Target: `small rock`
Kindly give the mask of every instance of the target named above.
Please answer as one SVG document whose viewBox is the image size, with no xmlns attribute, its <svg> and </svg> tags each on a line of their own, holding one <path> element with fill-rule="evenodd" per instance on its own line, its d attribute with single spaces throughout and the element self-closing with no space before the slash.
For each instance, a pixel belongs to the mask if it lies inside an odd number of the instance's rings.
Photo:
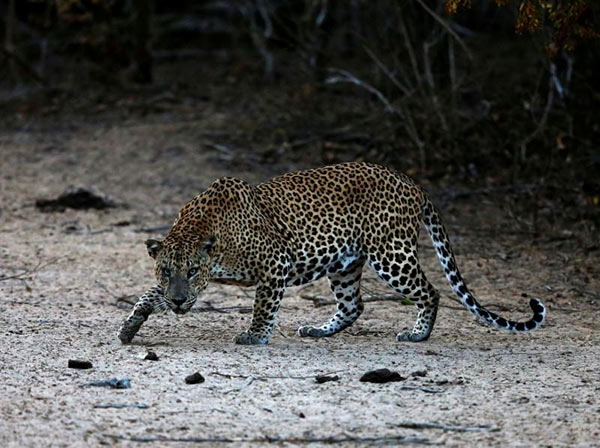
<svg viewBox="0 0 600 448">
<path fill-rule="evenodd" d="M 301 412 L 297 415 L 301 418 L 305 418 L 306 417 L 304 413 L 302 412 Z"/>
<path fill-rule="evenodd" d="M 148 351 L 144 358 L 144 360 L 158 361 L 159 359 L 159 358 L 156 353 L 152 351 Z"/>
<path fill-rule="evenodd" d="M 414 377 L 425 377 L 427 374 L 427 370 L 419 370 L 411 373 L 411 376 Z"/>
<path fill-rule="evenodd" d="M 203 376 L 198 372 L 188 375 L 185 379 L 186 384 L 194 384 L 203 383 L 205 380 Z"/>
<path fill-rule="evenodd" d="M 68 360 L 68 368 L 81 369 L 90 369 L 93 367 L 91 362 L 90 361 L 82 360 Z"/>
<path fill-rule="evenodd" d="M 339 380 L 339 376 L 335 375 L 319 375 L 315 377 L 315 379 L 316 383 L 321 384 L 327 382 L 333 381 L 337 381 Z"/>
<path fill-rule="evenodd" d="M 387 368 L 384 368 L 366 372 L 360 379 L 361 382 L 381 383 L 403 381 L 407 378 L 402 377 L 396 372 L 391 371 Z"/>
</svg>

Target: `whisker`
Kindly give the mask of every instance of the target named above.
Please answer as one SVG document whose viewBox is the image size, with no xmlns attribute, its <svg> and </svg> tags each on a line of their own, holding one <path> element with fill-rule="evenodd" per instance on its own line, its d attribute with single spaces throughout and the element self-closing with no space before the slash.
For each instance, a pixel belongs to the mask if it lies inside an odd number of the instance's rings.
<svg viewBox="0 0 600 448">
<path fill-rule="evenodd" d="M 153 302 L 152 311 L 155 312 L 159 312 L 159 311 L 164 313 L 168 312 L 170 308 L 169 307 L 164 299 L 160 299 L 162 300 L 157 300 Z"/>
</svg>

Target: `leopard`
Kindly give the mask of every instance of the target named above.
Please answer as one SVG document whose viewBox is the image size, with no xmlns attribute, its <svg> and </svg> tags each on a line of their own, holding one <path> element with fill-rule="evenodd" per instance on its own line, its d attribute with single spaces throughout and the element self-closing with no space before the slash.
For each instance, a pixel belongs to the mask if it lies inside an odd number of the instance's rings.
<svg viewBox="0 0 600 448">
<path fill-rule="evenodd" d="M 220 178 L 182 207 L 164 240 L 150 238 L 145 242 L 148 253 L 154 260 L 156 283 L 141 296 L 119 329 L 118 336 L 123 344 L 130 343 L 141 326 L 153 312 L 160 310 L 182 315 L 189 312 L 210 282 L 256 287 L 250 327 L 233 338 L 234 343 L 245 345 L 266 345 L 273 333 L 277 316 L 286 288 L 310 283 L 326 276 L 336 303 L 335 313 L 323 325 L 303 325 L 296 331 L 299 337 L 319 338 L 332 336 L 351 326 L 364 311 L 360 285 L 365 264 L 396 293 L 416 306 L 417 318 L 412 328 L 398 333 L 395 339 L 402 342 L 420 342 L 429 339 L 435 323 L 440 300 L 440 293 L 427 279 L 419 262 L 418 240 L 421 223 L 426 228 L 449 284 L 463 306 L 485 325 L 514 333 L 524 333 L 536 330 L 546 322 L 546 308 L 538 298 L 531 298 L 529 304 L 534 316 L 525 321 L 510 320 L 490 311 L 480 304 L 469 289 L 459 270 L 448 235 L 437 210 L 423 189 L 408 176 L 383 166 L 364 162 L 350 162 L 284 174 L 255 185 L 233 177 Z"/>
</svg>

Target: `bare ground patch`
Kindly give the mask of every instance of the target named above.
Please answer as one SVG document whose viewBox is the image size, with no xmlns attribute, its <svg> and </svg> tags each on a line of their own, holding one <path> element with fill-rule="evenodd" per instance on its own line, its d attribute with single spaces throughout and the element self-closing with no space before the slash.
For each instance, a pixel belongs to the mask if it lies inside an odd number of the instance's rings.
<svg viewBox="0 0 600 448">
<path fill-rule="evenodd" d="M 267 347 L 239 347 L 230 340 L 250 322 L 242 307 L 251 305 L 251 291 L 235 287 L 211 286 L 203 300 L 228 312 L 200 312 L 181 317 L 156 314 L 143 326 L 133 345 L 122 346 L 115 333 L 128 311 L 126 300 L 152 284 L 151 260 L 141 242 L 170 223 L 181 204 L 221 175 L 235 175 L 256 182 L 284 169 L 286 164 L 260 165 L 216 146 L 229 118 L 211 110 L 201 117 L 182 122 L 162 121 L 100 126 L 88 124 L 53 132 L 14 132 L 1 134 L 0 223 L 0 442 L 2 446 L 77 446 L 152 442 L 161 447 L 167 441 L 245 445 L 367 444 L 412 442 L 462 446 L 593 446 L 600 437 L 598 302 L 598 251 L 584 231 L 557 228 L 554 238 L 536 241 L 519 218 L 525 205 L 488 196 L 451 201 L 442 210 L 463 272 L 481 302 L 509 317 L 529 316 L 527 295 L 539 297 L 549 308 L 548 325 L 532 336 L 516 337 L 477 325 L 451 298 L 433 251 L 423 236 L 421 258 L 429 277 L 442 293 L 442 307 L 431 340 L 418 344 L 396 343 L 394 335 L 414 322 L 415 309 L 395 303 L 370 303 L 354 327 L 327 340 L 304 340 L 293 335 L 299 325 L 324 321 L 333 309 L 315 306 L 301 295 L 328 294 L 325 282 L 287 292 L 274 338 Z M 114 198 L 120 205 L 117 209 L 44 213 L 35 208 L 35 199 L 57 197 L 69 185 L 91 187 Z M 407 380 L 379 385 L 358 382 L 362 373 L 382 366 L 399 372 Z M 130 378 L 131 389 L 119 390 L 81 386 L 89 382 L 113 377 Z M 68 359 L 90 359 L 94 369 L 76 370 L 67 368 Z M 203 384 L 186 385 L 183 378 L 197 370 L 207 379 Z M 314 376 L 334 372 L 340 380 L 317 385 Z M 364 286 L 374 291 L 386 291 L 370 274 Z M 148 348 L 158 353 L 159 361 L 143 360 Z M 146 404 L 142 407 L 104 407 L 108 404 Z M 435 423 L 443 427 L 423 427 L 422 423 Z"/>
</svg>

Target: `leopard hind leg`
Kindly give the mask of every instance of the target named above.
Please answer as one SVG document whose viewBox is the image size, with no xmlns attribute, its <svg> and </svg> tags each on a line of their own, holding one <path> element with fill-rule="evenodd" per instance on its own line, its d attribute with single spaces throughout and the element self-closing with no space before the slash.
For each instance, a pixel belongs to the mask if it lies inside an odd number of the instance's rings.
<svg viewBox="0 0 600 448">
<path fill-rule="evenodd" d="M 439 303 L 439 293 L 427 279 L 419 264 L 416 250 L 399 250 L 385 255 L 375 254 L 369 254 L 369 264 L 379 277 L 397 292 L 415 304 L 418 310 L 417 319 L 411 331 L 400 332 L 397 336 L 398 341 L 420 342 L 428 339 L 435 324 Z"/>
<path fill-rule="evenodd" d="M 328 274 L 331 289 L 337 303 L 337 312 L 331 317 L 329 321 L 318 327 L 308 326 L 303 326 L 298 329 L 298 335 L 305 337 L 324 337 L 333 336 L 354 323 L 363 312 L 364 306 L 360 294 L 360 282 L 364 263 L 364 259 L 356 261 L 346 268 L 342 270 Z"/>
</svg>

